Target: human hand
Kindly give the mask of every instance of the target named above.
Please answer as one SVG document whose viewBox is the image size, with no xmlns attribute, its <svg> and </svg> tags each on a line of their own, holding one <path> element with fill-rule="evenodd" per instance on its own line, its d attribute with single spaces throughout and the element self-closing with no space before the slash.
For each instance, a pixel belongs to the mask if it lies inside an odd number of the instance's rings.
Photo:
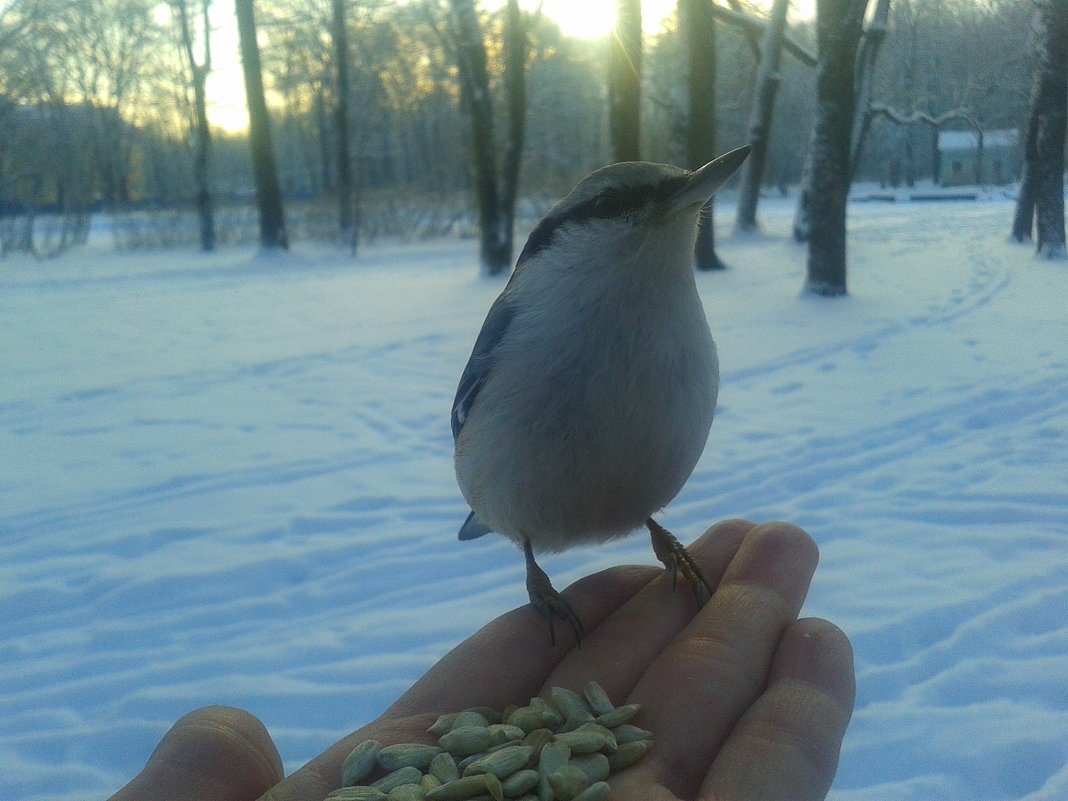
<svg viewBox="0 0 1068 801">
<path fill-rule="evenodd" d="M 182 721 L 166 736 L 143 772 L 110 801 L 150 797 L 163 801 L 244 801 L 267 789 L 261 801 L 320 801 L 339 784 L 341 763 L 352 748 L 366 738 L 390 742 L 433 741 L 424 731 L 440 714 L 474 706 L 502 708 L 558 686 L 580 689 L 589 680 L 600 682 L 614 702 L 643 704 L 637 723 L 655 734 L 655 746 L 643 760 L 611 777 L 613 799 L 651 801 L 679 798 L 722 799 L 823 799 L 830 785 L 855 696 L 850 645 L 842 632 L 825 621 L 796 619 L 818 559 L 815 544 L 801 529 L 780 522 L 760 526 L 736 520 L 716 524 L 690 548 L 716 592 L 696 616 L 690 592 L 670 590 L 671 577 L 653 567 L 617 567 L 580 580 L 563 592 L 587 627 L 580 650 L 559 639 L 555 647 L 546 646 L 541 618 L 528 605 L 501 616 L 449 653 L 375 721 L 342 740 L 283 781 L 276 751 L 258 722 L 234 710 L 214 708 L 189 715 L 230 714 L 230 735 L 220 738 L 218 725 L 181 734 Z M 216 748 L 237 749 L 240 759 L 229 773 Z"/>
</svg>

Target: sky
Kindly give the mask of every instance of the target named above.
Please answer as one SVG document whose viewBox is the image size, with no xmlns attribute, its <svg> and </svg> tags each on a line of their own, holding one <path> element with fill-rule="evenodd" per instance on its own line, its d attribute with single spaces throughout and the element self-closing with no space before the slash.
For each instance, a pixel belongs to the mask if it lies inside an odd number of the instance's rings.
<svg viewBox="0 0 1068 801">
<path fill-rule="evenodd" d="M 210 115 L 213 124 L 229 131 L 242 131 L 248 123 L 237 41 L 236 25 L 230 4 L 216 4 L 213 10 L 213 54 L 214 70 L 208 81 Z M 595 38 L 605 35 L 613 26 L 616 0 L 527 0 L 526 5 L 534 9 L 541 1 L 543 13 L 555 19 L 566 34 L 578 37 Z M 652 33 L 658 31 L 664 19 L 674 11 L 678 0 L 643 0 L 643 23 L 647 32 Z M 791 0 L 791 14 L 796 17 L 807 17 L 814 13 L 815 0 Z"/>
</svg>

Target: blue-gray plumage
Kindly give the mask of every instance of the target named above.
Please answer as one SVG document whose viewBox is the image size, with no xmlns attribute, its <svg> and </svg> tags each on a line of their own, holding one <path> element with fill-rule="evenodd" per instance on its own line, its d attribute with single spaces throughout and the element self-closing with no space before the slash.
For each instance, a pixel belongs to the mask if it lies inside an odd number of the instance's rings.
<svg viewBox="0 0 1068 801">
<path fill-rule="evenodd" d="M 490 309 L 459 383 L 452 411 L 457 480 L 472 512 L 460 530 L 460 539 L 471 539 L 494 530 L 514 540 L 525 550 L 530 601 L 549 621 L 551 636 L 555 617 L 568 622 L 578 638 L 582 624 L 536 563 L 533 553 L 616 538 L 645 525 L 652 534 L 654 551 L 672 572 L 683 572 L 700 601 L 704 580 L 696 563 L 677 540 L 650 518 L 678 493 L 701 456 L 713 418 L 718 388 L 718 360 L 694 280 L 693 249 L 701 207 L 747 156 L 748 148 L 739 148 L 693 172 L 666 165 L 632 162 L 611 165 L 587 176 L 547 214 L 530 235 L 507 285 Z"/>
<path fill-rule="evenodd" d="M 495 351 L 515 314 L 515 307 L 508 299 L 506 293 L 502 294 L 492 306 L 477 338 L 472 353 L 460 379 L 452 410 L 451 421 L 454 440 L 458 439 L 469 412 L 492 367 Z"/>
</svg>

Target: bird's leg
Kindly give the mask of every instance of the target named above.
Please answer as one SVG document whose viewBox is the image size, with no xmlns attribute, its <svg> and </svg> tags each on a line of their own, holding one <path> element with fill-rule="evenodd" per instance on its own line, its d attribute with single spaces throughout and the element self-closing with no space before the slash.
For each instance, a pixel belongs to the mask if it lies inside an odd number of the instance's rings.
<svg viewBox="0 0 1068 801">
<path fill-rule="evenodd" d="M 703 589 L 707 590 L 710 597 L 714 591 L 704 576 L 697 562 L 676 537 L 651 518 L 645 521 L 651 535 L 652 546 L 657 557 L 672 574 L 672 589 L 676 586 L 677 576 L 680 572 L 688 581 L 698 606 L 703 605 Z"/>
<path fill-rule="evenodd" d="M 566 600 L 553 588 L 547 575 L 536 563 L 530 541 L 525 538 L 523 543 L 526 562 L 526 584 L 530 601 L 533 607 L 548 621 L 551 645 L 555 645 L 554 617 L 566 621 L 574 632 L 577 644 L 581 640 L 582 624 Z"/>
</svg>

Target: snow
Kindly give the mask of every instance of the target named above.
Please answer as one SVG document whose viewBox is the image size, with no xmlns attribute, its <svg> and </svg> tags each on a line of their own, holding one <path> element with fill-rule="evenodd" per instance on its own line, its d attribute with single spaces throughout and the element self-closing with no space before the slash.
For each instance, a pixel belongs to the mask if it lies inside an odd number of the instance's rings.
<svg viewBox="0 0 1068 801">
<path fill-rule="evenodd" d="M 957 150 L 976 150 L 979 146 L 979 134 L 973 131 L 938 131 L 938 147 L 942 152 Z M 1014 148 L 1019 146 L 1019 129 L 988 130 L 983 132 L 983 144 L 984 148 L 999 147 L 1005 147 Z"/>
<path fill-rule="evenodd" d="M 499 281 L 477 277 L 474 241 L 370 247 L 357 260 L 308 247 L 269 259 L 239 248 L 208 256 L 185 250 L 117 254 L 96 244 L 49 262 L 7 258 L 0 270 L 0 800 L 103 798 L 135 774 L 170 723 L 196 706 L 222 702 L 247 708 L 266 722 L 291 770 L 379 712 L 448 649 L 492 617 L 525 601 L 520 554 L 500 537 L 460 543 L 454 535 L 466 512 L 452 476 L 449 409 L 456 381 Z M 762 208 L 766 234 L 720 241 L 729 272 L 697 276 L 724 367 L 720 408 L 703 461 L 661 520 L 686 540 L 720 518 L 787 519 L 806 527 L 820 543 L 822 558 L 804 614 L 830 618 L 847 630 L 857 650 L 858 702 L 831 797 L 855 801 L 1068 799 L 1068 269 L 1005 241 L 1013 207 L 1005 199 L 970 203 L 851 205 L 849 298 L 801 297 L 805 251 L 789 242 L 790 205 L 778 200 Z M 542 561 L 558 586 L 614 563 L 654 561 L 645 538 L 638 536 L 599 548 L 580 548 Z M 730 202 L 716 205 L 729 231 Z"/>
</svg>

